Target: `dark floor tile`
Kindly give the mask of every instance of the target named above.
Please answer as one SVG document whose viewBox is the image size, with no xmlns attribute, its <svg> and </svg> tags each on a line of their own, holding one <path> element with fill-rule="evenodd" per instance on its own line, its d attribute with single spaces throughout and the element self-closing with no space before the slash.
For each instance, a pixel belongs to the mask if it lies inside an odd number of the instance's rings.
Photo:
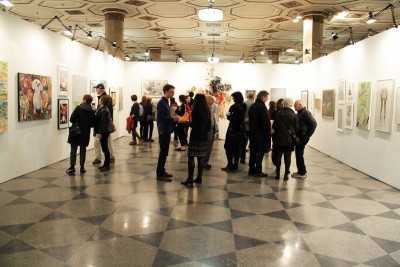
<svg viewBox="0 0 400 267">
<path fill-rule="evenodd" d="M 140 210 L 129 206 L 123 205 L 119 205 L 117 209 L 113 212 L 116 213 L 132 212 L 138 211 Z"/>
<path fill-rule="evenodd" d="M 8 206 L 13 205 L 24 204 L 28 204 L 33 203 L 33 202 L 21 197 L 19 198 L 14 200 L 6 204 Z"/>
<path fill-rule="evenodd" d="M 110 239 L 123 237 L 121 235 L 104 229 L 100 227 L 99 227 L 97 231 L 88 239 L 88 243 L 90 241 L 105 240 Z"/>
<path fill-rule="evenodd" d="M 151 212 L 159 214 L 170 217 L 173 212 L 174 208 L 175 207 L 166 207 L 168 208 L 163 208 L 151 210 Z"/>
<path fill-rule="evenodd" d="M 267 193 L 269 194 L 265 194 L 257 195 L 257 197 L 266 198 L 275 200 L 279 200 L 278 199 L 274 193 Z"/>
<path fill-rule="evenodd" d="M 287 188 L 281 187 L 279 187 L 271 186 L 271 189 L 275 192 L 280 192 L 287 191 Z"/>
<path fill-rule="evenodd" d="M 60 187 L 60 186 L 50 183 L 46 184 L 47 185 L 40 187 L 43 188 L 53 188 Z"/>
<path fill-rule="evenodd" d="M 388 211 L 390 212 L 387 212 L 376 215 L 375 216 L 387 218 L 398 220 L 400 220 L 400 215 L 393 211 Z"/>
<path fill-rule="evenodd" d="M 207 187 L 210 188 L 220 190 L 227 191 L 227 185 L 218 185 L 216 186 L 211 186 Z"/>
<path fill-rule="evenodd" d="M 92 198 L 92 197 L 86 194 L 81 192 L 81 193 L 74 197 L 73 200 L 85 199 Z"/>
<path fill-rule="evenodd" d="M 234 238 L 236 250 L 240 250 L 265 244 L 268 242 L 266 241 L 264 241 L 247 237 L 242 236 L 238 235 L 234 235 Z"/>
<path fill-rule="evenodd" d="M 324 208 L 337 209 L 336 207 L 332 205 L 328 200 L 327 202 L 325 202 L 313 204 L 313 206 L 322 207 Z"/>
<path fill-rule="evenodd" d="M 45 202 L 39 203 L 44 206 L 52 209 L 56 209 L 65 203 L 67 202 L 65 201 L 56 201 L 52 202 Z"/>
<path fill-rule="evenodd" d="M 399 204 L 389 203 L 384 202 L 380 202 L 381 204 L 392 210 L 395 210 L 400 209 L 400 205 Z"/>
<path fill-rule="evenodd" d="M 218 230 L 224 231 L 226 232 L 233 233 L 232 221 L 231 220 L 227 220 L 227 221 L 220 222 L 204 225 L 205 226 Z"/>
<path fill-rule="evenodd" d="M 82 191 L 86 190 L 87 186 L 71 186 L 69 187 L 72 191 L 73 190 L 80 192 L 84 192 Z"/>
<path fill-rule="evenodd" d="M 391 253 L 396 251 L 400 249 L 400 240 L 397 242 L 389 240 L 372 237 L 369 237 L 377 244 L 387 253 Z"/>
<path fill-rule="evenodd" d="M 366 262 L 365 264 L 366 264 L 370 266 L 379 267 L 398 267 L 400 264 L 391 257 L 388 255 Z"/>
<path fill-rule="evenodd" d="M 331 228 L 334 229 L 348 232 L 364 235 L 366 234 L 355 225 L 351 222 L 349 223 L 347 223 L 333 227 Z"/>
<path fill-rule="evenodd" d="M 248 195 L 241 194 L 232 192 L 228 192 L 228 198 L 230 199 L 234 198 L 247 197 Z"/>
<path fill-rule="evenodd" d="M 168 225 L 166 230 L 170 230 L 182 228 L 195 226 L 196 225 L 188 222 L 178 220 L 171 218 L 169 221 Z"/>
<path fill-rule="evenodd" d="M 48 178 L 44 178 L 40 180 L 45 181 L 49 183 L 54 182 L 52 181 L 59 179 L 54 177 L 50 177 Z"/>
<path fill-rule="evenodd" d="M 17 236 L 33 225 L 34 225 L 34 223 L 30 223 L 28 224 L 11 225 L 5 226 L 1 226 L 0 229 L 1 230 L 15 237 Z"/>
<path fill-rule="evenodd" d="M 357 265 L 357 263 L 343 260 L 326 256 L 317 254 L 314 254 L 321 266 L 326 267 L 352 267 L 356 265 Z"/>
<path fill-rule="evenodd" d="M 195 203 L 194 201 L 187 199 L 179 198 L 176 204 L 177 205 L 190 205 Z"/>
<path fill-rule="evenodd" d="M 169 252 L 164 250 L 159 249 L 153 262 L 153 267 L 166 266 L 172 265 L 179 264 L 191 261 L 189 258 L 186 258 Z"/>
<path fill-rule="evenodd" d="M 53 212 L 42 219 L 41 221 L 47 221 L 56 220 L 67 219 L 71 218 L 71 217 L 60 212 L 56 211 Z"/>
<path fill-rule="evenodd" d="M 155 233 L 143 235 L 131 236 L 131 238 L 139 241 L 153 246 L 158 248 L 160 244 L 164 234 L 164 232 L 157 232 L 159 233 Z"/>
<path fill-rule="evenodd" d="M 206 204 L 214 205 L 228 208 L 230 207 L 229 204 L 229 200 L 227 199 L 225 200 L 219 201 L 207 202 Z"/>
<path fill-rule="evenodd" d="M 227 184 L 231 184 L 244 183 L 241 181 L 233 180 L 231 179 L 227 179 Z"/>
<path fill-rule="evenodd" d="M 268 213 L 262 214 L 265 216 L 266 216 L 282 219 L 291 221 L 290 217 L 289 216 L 286 212 L 286 211 L 282 210 L 284 211 L 280 211 Z"/>
<path fill-rule="evenodd" d="M 352 198 L 363 199 L 376 201 L 374 199 L 363 193 L 364 194 L 355 195 L 351 196 Z"/>
<path fill-rule="evenodd" d="M 297 229 L 300 233 L 305 234 L 323 229 L 323 227 L 313 226 L 314 225 L 305 224 L 297 222 L 293 222 Z"/>
<path fill-rule="evenodd" d="M 68 246 L 56 247 L 40 250 L 51 256 L 63 262 L 67 262 L 68 259 L 79 249 L 80 245 L 70 245 Z"/>
<path fill-rule="evenodd" d="M 357 213 L 342 211 L 342 212 L 346 217 L 352 221 L 353 221 L 363 218 L 371 216 L 369 215 L 368 215 Z"/>
<path fill-rule="evenodd" d="M 302 250 L 311 252 L 311 251 L 304 239 L 300 236 L 298 236 L 288 239 L 286 239 L 275 242 L 275 244 L 281 245 L 285 247 L 291 247 Z"/>
<path fill-rule="evenodd" d="M 300 205 L 302 204 L 288 202 L 284 201 L 280 201 L 282 205 L 285 209 L 295 208 L 303 205 Z"/>
<path fill-rule="evenodd" d="M 23 196 L 28 193 L 34 190 L 34 189 L 30 190 L 20 190 L 8 191 L 8 192 L 16 195 L 21 197 L 22 196 Z"/>
<path fill-rule="evenodd" d="M 80 220 L 90 223 L 94 225 L 99 226 L 106 220 L 109 215 L 102 215 L 100 216 L 95 216 L 79 218 Z"/>
<path fill-rule="evenodd" d="M 95 185 L 106 184 L 111 184 L 111 182 L 106 180 L 100 180 L 96 182 Z"/>
<path fill-rule="evenodd" d="M 237 266 L 237 261 L 236 254 L 234 253 L 228 253 L 230 254 L 226 254 L 208 258 L 206 259 L 199 260 L 199 262 L 215 267 L 230 267 Z"/>
<path fill-rule="evenodd" d="M 18 239 L 15 238 L 0 248 L 0 255 L 4 254 L 8 254 L 20 252 L 24 251 L 35 250 L 35 248 Z"/>
<path fill-rule="evenodd" d="M 256 215 L 255 214 L 241 211 L 236 210 L 232 210 L 231 208 L 231 218 L 234 219 L 245 217 L 252 216 Z"/>
</svg>

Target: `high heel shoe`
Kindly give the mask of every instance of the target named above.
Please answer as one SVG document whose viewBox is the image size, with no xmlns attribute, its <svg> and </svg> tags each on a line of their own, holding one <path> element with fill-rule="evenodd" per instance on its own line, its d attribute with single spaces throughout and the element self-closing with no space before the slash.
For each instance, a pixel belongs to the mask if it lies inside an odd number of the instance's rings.
<svg viewBox="0 0 400 267">
<path fill-rule="evenodd" d="M 181 184 L 184 185 L 189 186 L 193 186 L 193 178 L 188 178 L 184 181 L 181 181 Z"/>
<path fill-rule="evenodd" d="M 202 177 L 197 177 L 194 181 L 195 184 L 202 184 Z"/>
</svg>

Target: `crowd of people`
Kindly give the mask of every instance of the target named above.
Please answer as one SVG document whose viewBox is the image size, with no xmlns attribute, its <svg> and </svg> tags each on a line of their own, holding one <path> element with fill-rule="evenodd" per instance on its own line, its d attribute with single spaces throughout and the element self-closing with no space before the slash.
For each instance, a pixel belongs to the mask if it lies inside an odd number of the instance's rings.
<svg viewBox="0 0 400 267">
<path fill-rule="evenodd" d="M 290 176 L 294 178 L 307 178 L 307 172 L 304 159 L 304 149 L 316 129 L 317 123 L 311 114 L 302 104 L 301 100 L 294 101 L 290 98 L 279 99 L 276 103 L 270 100 L 268 109 L 266 105 L 270 94 L 263 89 L 256 95 L 249 91 L 246 102 L 241 92 L 237 91 L 231 94 L 234 103 L 230 107 L 226 117 L 229 122 L 226 134 L 224 146 L 226 155 L 227 165 L 220 169 L 227 172 L 239 172 L 239 164 L 246 164 L 246 151 L 249 151 L 248 168 L 248 176 L 268 177 L 267 173 L 262 170 L 264 155 L 272 150 L 271 160 L 276 167 L 274 178 L 280 180 L 282 155 L 284 159 L 284 181 L 289 179 L 292 152 L 295 151 L 297 171 Z M 179 104 L 174 100 L 175 88 L 171 83 L 163 86 L 163 96 L 154 108 L 151 97 L 144 96 L 139 104 L 137 95 L 132 95 L 131 99 L 133 103 L 130 113 L 133 119 L 131 145 L 140 145 L 144 142 L 153 142 L 152 135 L 155 120 L 157 124 L 160 149 L 156 171 L 157 181 L 170 182 L 173 175 L 165 171 L 165 165 L 171 141 L 171 135 L 174 134 L 174 140 L 180 144 L 176 151 L 186 151 L 188 159 L 188 176 L 181 184 L 188 186 L 202 183 L 203 170 L 210 170 L 212 166 L 209 161 L 217 128 L 217 119 L 218 109 L 213 96 L 200 94 L 178 95 Z M 95 111 L 90 107 L 93 99 L 90 95 L 84 95 L 82 104 L 75 108 L 70 118 L 71 123 L 77 123 L 81 129 L 81 134 L 77 137 L 69 137 L 68 141 L 71 145 L 70 167 L 66 173 L 74 174 L 75 170 L 77 147 L 80 146 L 80 173 L 86 172 L 84 165 L 87 147 L 90 139 L 90 128 L 94 127 L 96 157 L 93 164 L 101 163 L 101 147 L 105 160 L 99 171 L 109 171 L 111 162 L 115 161 L 112 142 L 110 135 L 113 130 L 113 113 L 111 99 L 105 92 L 103 83 L 96 86 L 98 105 Z M 197 175 L 194 179 L 195 163 L 197 157 Z"/>
</svg>

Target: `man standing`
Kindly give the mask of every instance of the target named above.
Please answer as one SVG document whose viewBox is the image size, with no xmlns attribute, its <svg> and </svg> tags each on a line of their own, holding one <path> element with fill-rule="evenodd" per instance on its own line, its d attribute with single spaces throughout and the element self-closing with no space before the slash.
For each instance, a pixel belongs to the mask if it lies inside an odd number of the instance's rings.
<svg viewBox="0 0 400 267">
<path fill-rule="evenodd" d="M 209 164 L 209 161 L 212 150 L 216 126 L 216 117 L 217 109 L 215 105 L 213 105 L 215 101 L 213 96 L 207 94 L 206 99 L 208 106 L 209 104 L 211 115 L 211 128 L 209 132 L 208 131 L 207 144 L 207 153 L 203 160 L 203 169 L 208 170 L 212 169 L 210 168 L 213 166 Z"/>
<path fill-rule="evenodd" d="M 101 157 L 102 153 L 100 141 L 96 140 L 95 139 L 94 145 L 95 155 L 96 157 L 92 164 L 100 164 L 101 162 Z M 104 85 L 100 83 L 95 87 L 96 89 L 97 99 L 98 99 L 97 103 L 99 103 L 100 98 L 104 95 L 107 95 L 105 91 L 105 89 Z M 112 139 L 110 134 L 108 138 L 108 146 L 110 154 L 110 162 L 115 162 L 115 160 L 113 148 L 113 144 Z M 107 107 L 109 110 L 112 121 L 113 119 L 113 107 L 111 102 Z"/>
<path fill-rule="evenodd" d="M 302 107 L 302 103 L 301 100 L 296 100 L 294 107 L 297 112 L 297 116 L 299 125 L 299 130 L 297 134 L 300 140 L 300 145 L 297 145 L 295 148 L 296 163 L 298 171 L 292 174 L 292 178 L 307 178 L 307 173 L 306 168 L 304 160 L 304 152 L 305 146 L 314 132 L 316 128 L 317 124 L 315 120 L 312 115 L 306 108 Z"/>
<path fill-rule="evenodd" d="M 244 140 L 242 144 L 241 143 L 240 159 L 240 163 L 245 164 L 246 152 L 246 147 L 248 143 L 249 137 L 249 117 L 248 112 L 250 108 L 250 107 L 254 102 L 254 92 L 252 92 L 252 91 L 247 94 L 247 100 L 243 102 L 245 103 L 247 107 L 245 114 L 245 119 L 244 124 L 245 122 L 246 135 Z"/>
<path fill-rule="evenodd" d="M 267 108 L 265 104 L 268 99 L 269 92 L 262 90 L 257 94 L 257 98 L 255 102 L 250 107 L 248 112 L 249 120 L 250 149 L 249 170 L 248 174 L 260 177 L 267 177 L 268 174 L 262 172 L 262 163 L 268 140 L 270 137 L 270 121 Z"/>
<path fill-rule="evenodd" d="M 164 166 L 168 155 L 171 135 L 173 131 L 173 124 L 178 121 L 178 116 L 172 117 L 171 116 L 168 100 L 175 95 L 174 94 L 175 86 L 168 84 L 164 84 L 163 91 L 164 95 L 158 103 L 157 106 L 157 124 L 159 136 L 159 141 L 160 149 L 157 167 L 156 172 L 157 176 L 157 180 L 169 182 L 173 180 L 169 177 L 173 177 L 173 175 L 166 172 Z"/>
</svg>

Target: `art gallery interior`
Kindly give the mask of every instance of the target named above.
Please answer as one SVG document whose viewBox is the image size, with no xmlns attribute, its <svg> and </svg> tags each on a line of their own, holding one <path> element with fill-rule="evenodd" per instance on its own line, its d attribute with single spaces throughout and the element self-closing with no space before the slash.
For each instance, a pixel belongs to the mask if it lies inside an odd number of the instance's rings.
<svg viewBox="0 0 400 267">
<path fill-rule="evenodd" d="M 208 188 L 208 193 L 180 187 L 179 180 L 185 179 L 187 157 L 173 153 L 167 165 L 173 170 L 177 180 L 165 187 L 155 182 L 155 166 L 158 152 L 157 142 L 140 147 L 128 146 L 130 136 L 125 129 L 126 118 L 129 114 L 132 94 L 142 96 L 142 81 L 147 80 L 165 80 L 176 86 L 175 97 L 195 87 L 199 89 L 207 87 L 211 64 L 207 62 L 175 62 L 176 55 L 170 56 L 170 62 L 125 61 L 24 20 L 5 12 L 0 13 L 0 61 L 7 63 L 8 117 L 6 131 L 0 134 L 0 266 L 27 266 L 32 262 L 46 266 L 106 266 L 113 263 L 110 255 L 115 255 L 119 266 L 165 266 L 173 263 L 179 266 L 264 266 L 266 260 L 278 266 L 324 266 L 331 264 L 346 266 L 395 266 L 400 264 L 400 179 L 399 159 L 400 143 L 399 105 L 400 101 L 400 74 L 397 67 L 400 60 L 400 28 L 391 28 L 303 64 L 282 64 L 223 62 L 214 65 L 214 74 L 233 87 L 232 91 L 269 90 L 271 99 L 275 99 L 274 92 L 299 100 L 305 91 L 317 99 L 322 99 L 324 90 L 335 90 L 336 97 L 334 118 L 323 118 L 321 109 L 314 108 L 313 114 L 319 126 L 307 146 L 306 157 L 317 176 L 301 182 L 291 180 L 286 186 L 281 181 L 270 185 L 263 181 L 248 181 L 244 170 L 241 174 L 221 174 L 219 169 L 226 163 L 222 140 L 217 141 L 214 159 L 216 166 L 209 175 L 210 184 L 204 183 L 202 190 Z M 57 88 L 59 66 L 68 67 L 70 85 L 73 75 L 85 76 L 87 80 L 87 93 L 90 93 L 90 80 L 106 80 L 108 87 L 117 88 L 117 101 L 123 100 L 120 110 L 118 102 L 114 112 L 114 121 L 117 130 L 113 135 L 117 152 L 116 165 L 122 171 L 101 176 L 91 164 L 93 153 L 89 151 L 87 161 L 88 177 L 83 186 L 84 176 L 77 176 L 74 186 L 65 171 L 69 159 L 68 129 L 57 129 L 57 100 L 67 99 L 72 107 L 72 91 L 66 96 L 59 96 Z M 18 72 L 52 77 L 52 118 L 44 120 L 18 121 Z M 31 190 L 47 189 L 53 202 L 62 204 L 84 193 L 95 198 L 95 208 L 85 207 L 88 214 L 79 216 L 79 203 L 72 207 L 41 205 L 32 197 L 25 197 Z M 354 85 L 353 114 L 354 123 L 352 129 L 338 127 L 338 109 L 344 109 L 346 103 L 337 103 L 338 87 L 341 82 Z M 377 127 L 379 107 L 378 84 L 388 80 L 393 86 L 390 92 L 391 106 L 389 128 L 383 131 Z M 356 127 L 359 83 L 371 82 L 370 113 L 367 130 Z M 33 241 L 47 227 L 54 227 L 56 234 L 63 235 L 61 228 L 71 231 L 74 242 L 62 241 L 41 247 Z M 304 194 L 315 194 L 297 202 L 280 209 L 252 210 L 251 206 L 270 207 L 286 193 L 305 188 Z M 113 188 L 104 188 L 111 184 L 110 176 L 117 180 L 142 177 L 147 184 L 128 191 L 122 183 Z M 138 227 L 147 230 L 128 233 L 127 227 L 115 226 L 128 217 L 130 225 L 145 225 L 144 220 L 150 221 L 149 226 Z M 58 187 L 80 189 L 69 199 L 64 199 Z M 368 201 L 369 211 L 359 211 L 353 201 Z M 294 203 L 302 197 L 294 193 L 285 195 L 285 203 Z M 228 123 L 226 119 L 220 118 L 220 136 L 223 140 Z M 303 213 L 312 214 L 313 218 L 329 218 L 316 224 L 303 217 Z M 262 203 L 249 200 L 276 193 L 274 198 Z M 281 214 L 272 221 L 263 221 L 266 213 Z M 45 226 L 53 220 L 40 221 L 50 214 L 58 219 L 57 223 Z M 260 232 L 252 233 L 243 229 L 254 224 Z M 267 155 L 264 161 L 267 169 L 273 171 L 270 159 Z M 200 253 L 187 249 L 194 248 L 193 241 L 204 250 Z M 201 219 L 190 213 L 188 206 L 194 206 Z M 99 221 L 84 222 L 77 219 L 89 216 Z M 11 207 L 17 210 L 21 204 L 21 215 L 12 215 Z M 218 229 L 229 220 L 230 231 Z M 105 186 L 97 192 L 88 190 L 92 186 Z M 239 180 L 242 187 L 228 192 Z M 219 198 L 219 190 L 224 187 L 226 197 Z M 206 224 L 213 224 L 212 233 L 204 229 Z M 240 193 L 246 198 L 241 205 L 238 200 Z M 103 213 L 96 211 L 101 204 L 107 212 Z M 21 219 L 31 212 L 33 220 Z M 286 238 L 276 237 L 278 231 Z M 184 221 L 186 228 L 177 227 Z M 296 168 L 293 156 L 292 171 Z M 94 148 L 92 139 L 88 149 Z M 151 228 L 156 221 L 158 229 Z M 261 230 L 270 227 L 272 232 Z M 159 211 L 153 213 L 150 207 Z M 361 252 L 355 248 L 362 246 Z"/>
</svg>

